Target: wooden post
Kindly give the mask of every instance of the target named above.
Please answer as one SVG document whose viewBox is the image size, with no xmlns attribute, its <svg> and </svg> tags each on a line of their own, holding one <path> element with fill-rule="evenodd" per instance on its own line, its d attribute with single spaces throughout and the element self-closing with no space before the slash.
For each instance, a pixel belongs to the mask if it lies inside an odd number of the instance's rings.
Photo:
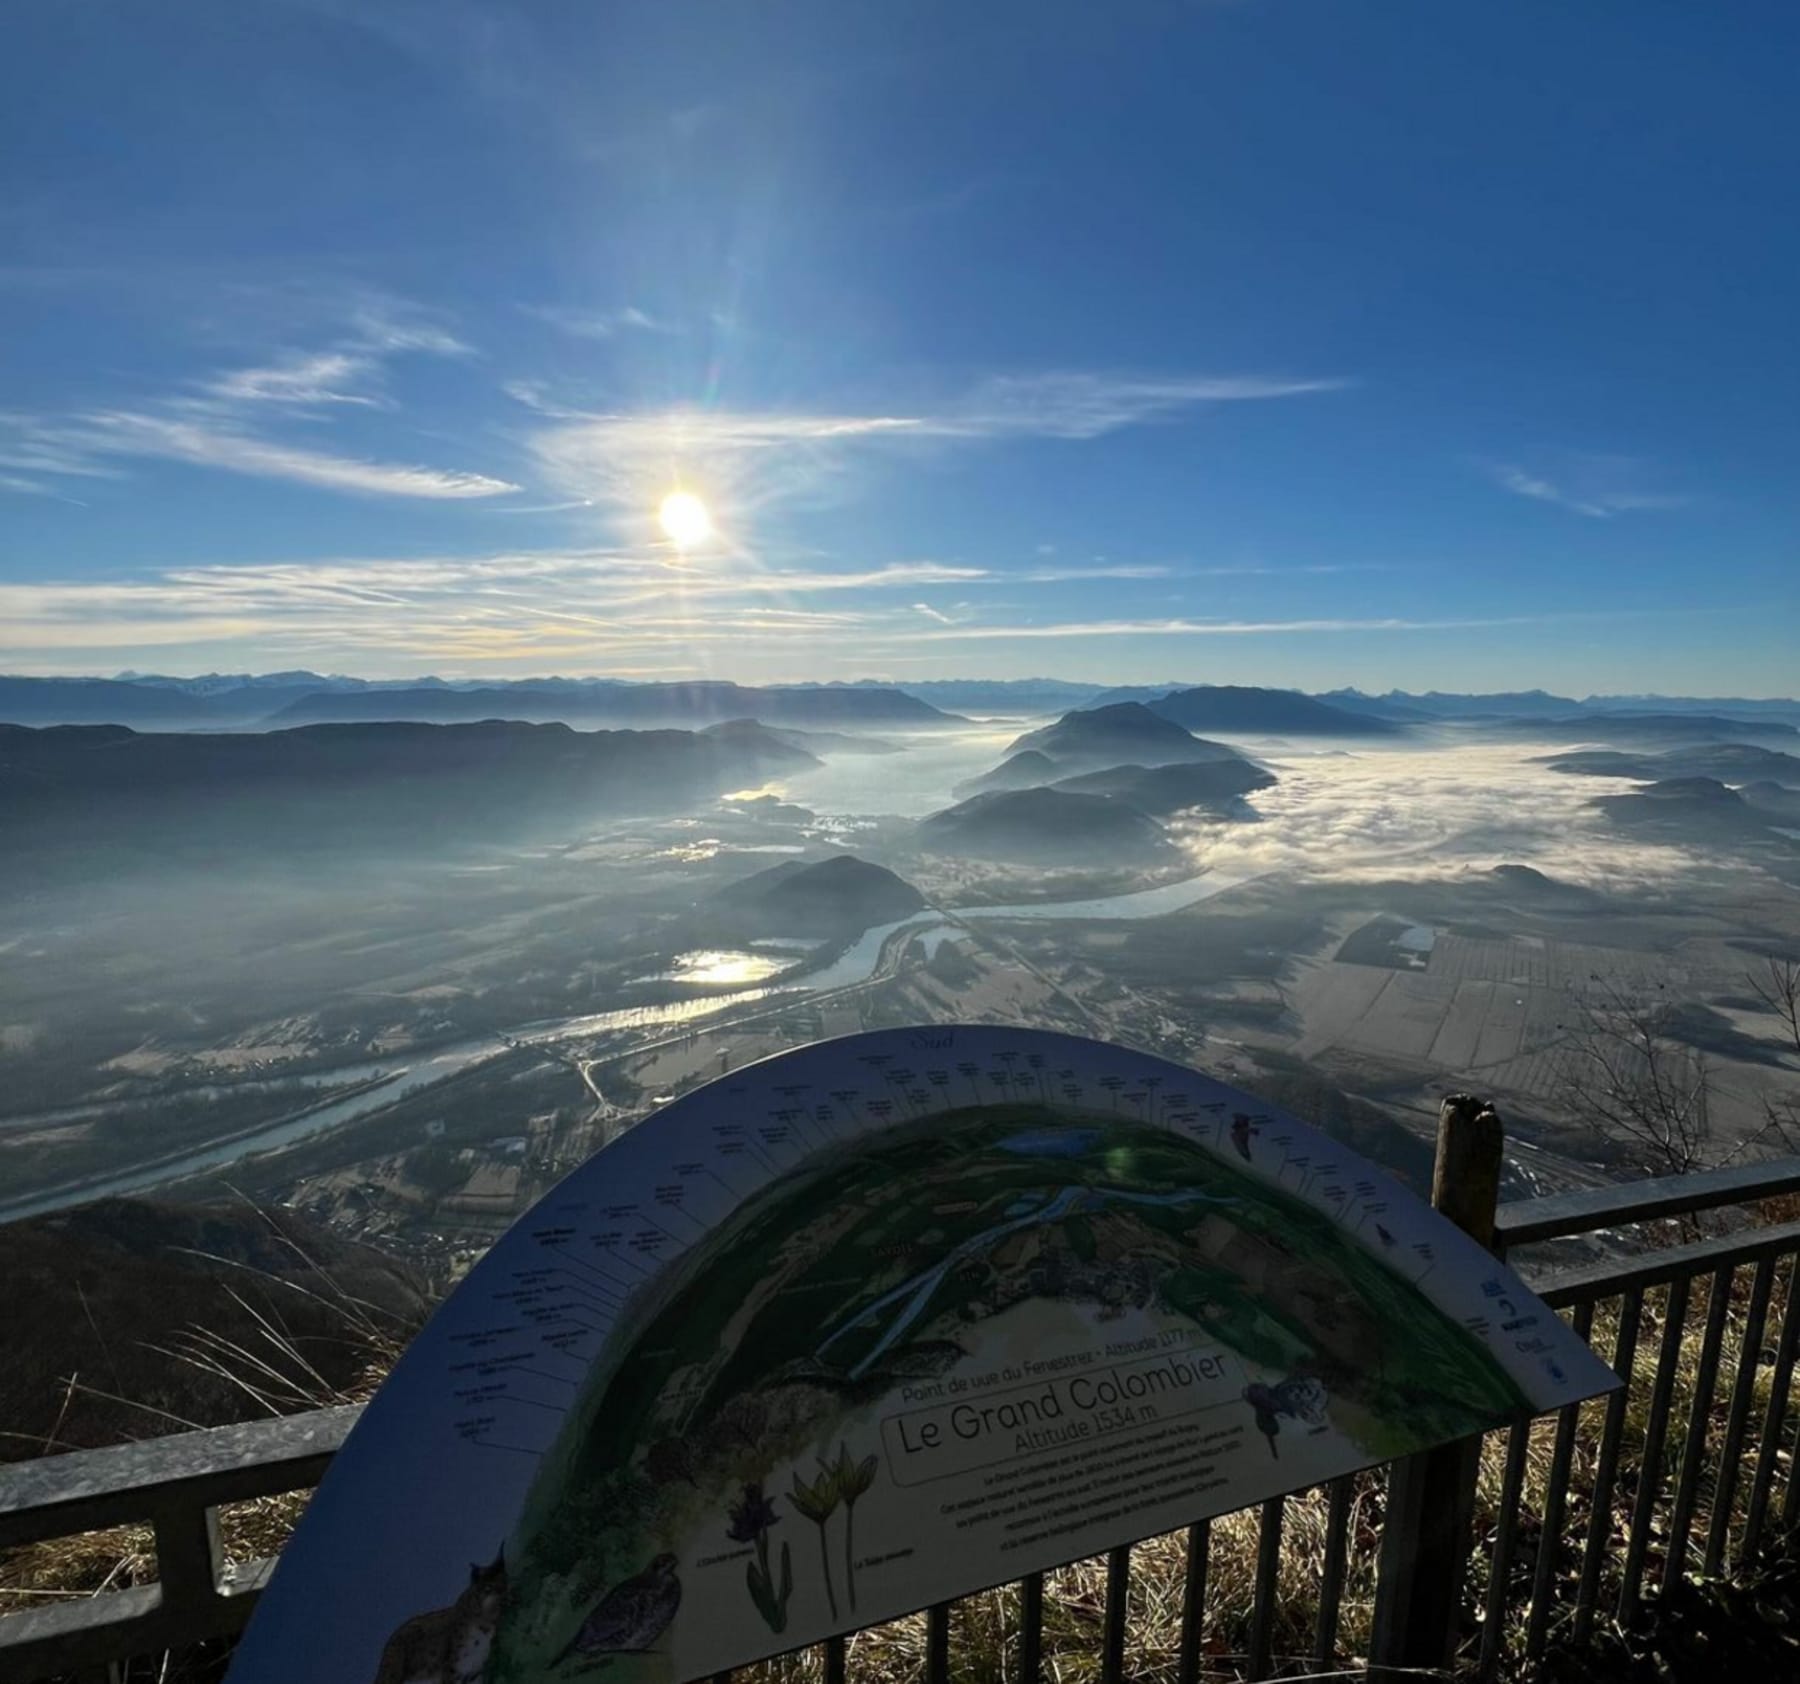
<svg viewBox="0 0 1800 1684">
<path fill-rule="evenodd" d="M 1481 1444 L 1479 1435 L 1421 1453 L 1393 1466 L 1384 1521 L 1370 1657 L 1370 1668 L 1444 1669 L 1450 1665 L 1456 1640 Z M 1441 1104 L 1431 1204 L 1483 1247 L 1492 1250 L 1502 1159 L 1503 1128 L 1490 1103 L 1465 1094 L 1447 1096 Z"/>
</svg>

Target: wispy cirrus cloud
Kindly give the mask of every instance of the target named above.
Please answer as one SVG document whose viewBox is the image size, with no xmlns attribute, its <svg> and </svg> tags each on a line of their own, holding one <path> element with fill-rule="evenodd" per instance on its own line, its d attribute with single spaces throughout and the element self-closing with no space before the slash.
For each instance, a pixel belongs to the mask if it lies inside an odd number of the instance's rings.
<svg viewBox="0 0 1800 1684">
<path fill-rule="evenodd" d="M 0 490 L 43 490 L 42 476 L 121 477 L 121 463 L 133 459 L 164 459 L 237 474 L 294 482 L 342 493 L 440 500 L 482 499 L 519 489 L 494 475 L 369 458 L 321 448 L 312 439 L 295 443 L 275 431 L 287 420 L 314 422 L 333 408 L 388 409 L 395 407 L 382 389 L 388 360 L 400 355 L 463 356 L 469 348 L 436 323 L 377 304 L 358 306 L 349 333 L 327 349 L 281 352 L 266 362 L 218 370 L 143 406 L 85 410 L 67 415 L 0 413 L 0 467 L 19 469 L 29 480 L 0 479 Z"/>
<path fill-rule="evenodd" d="M 547 324 L 572 337 L 596 341 L 610 340 L 622 333 L 641 332 L 661 333 L 671 331 L 669 324 L 634 306 L 611 309 L 589 309 L 557 305 L 528 304 L 520 306 L 523 313 Z"/>
<path fill-rule="evenodd" d="M 128 578 L 0 584 L 0 668 L 114 670 L 156 650 L 183 648 L 204 664 L 303 665 L 357 663 L 385 672 L 403 658 L 416 669 L 625 671 L 702 666 L 726 651 L 818 666 L 823 648 L 848 667 L 884 650 L 899 662 L 935 645 L 1167 638 L 1239 638 L 1420 632 L 1531 624 L 1581 615 L 1247 619 L 1140 616 L 1029 624 L 1008 611 L 1004 591 L 1037 578 L 1035 572 L 916 559 L 863 567 L 719 565 L 658 551 L 602 547 L 417 558 L 342 558 L 297 562 L 173 567 Z M 1129 581 L 1153 570 L 1096 567 L 1083 574 Z"/>
<path fill-rule="evenodd" d="M 1606 519 L 1632 512 L 1682 507 L 1689 499 L 1653 489 L 1649 484 L 1649 469 L 1639 458 L 1615 454 L 1562 452 L 1542 464 L 1528 466 L 1513 462 L 1486 463 L 1486 470 L 1497 485 L 1515 495 L 1551 505 L 1587 518 Z"/>
<path fill-rule="evenodd" d="M 131 650 L 250 643 L 281 658 L 383 659 L 397 644 L 448 663 L 514 659 L 524 639 L 540 650 L 553 625 L 564 657 L 588 669 L 615 666 L 637 646 L 678 654 L 750 638 L 803 645 L 825 633 L 862 637 L 900 632 L 926 621 L 939 628 L 961 624 L 975 612 L 963 598 L 1034 577 L 994 568 L 916 559 L 863 567 L 718 565 L 662 552 L 601 547 L 422 558 L 349 558 L 238 565 L 179 566 L 122 579 L 0 583 L 0 663 L 27 669 L 59 655 L 127 665 Z M 942 588 L 959 598 L 955 617 L 920 598 Z"/>
<path fill-rule="evenodd" d="M 1098 620 L 1042 624 L 999 624 L 961 625 L 946 629 L 908 632 L 905 641 L 994 641 L 1165 636 L 1198 637 L 1233 637 L 1325 633 L 1429 632 L 1541 624 L 1582 615 L 1544 614 L 1433 619 L 1401 617 L 1336 617 L 1248 620 L 1165 618 Z"/>
<path fill-rule="evenodd" d="M 1088 440 L 1129 427 L 1165 421 L 1196 407 L 1314 395 L 1345 389 L 1351 382 L 1337 378 L 1299 378 L 1283 376 L 1140 376 L 1057 372 L 1023 376 L 994 377 L 978 385 L 961 403 L 924 422 L 928 429 L 944 436 L 984 438 L 1031 437 Z"/>
<path fill-rule="evenodd" d="M 368 379 L 377 366 L 374 357 L 343 350 L 291 356 L 265 366 L 227 370 L 203 383 L 203 391 L 230 404 L 268 402 L 299 405 L 334 404 L 376 405 L 382 400 L 354 388 Z"/>
<path fill-rule="evenodd" d="M 302 483 L 334 491 L 441 500 L 489 497 L 519 489 L 508 481 L 477 473 L 367 460 L 276 442 L 245 431 L 180 417 L 128 412 L 104 412 L 89 416 L 75 434 L 97 454 L 162 458 L 225 471 Z"/>
<path fill-rule="evenodd" d="M 558 404 L 538 384 L 514 383 L 507 392 L 547 421 L 529 439 L 544 474 L 559 490 L 606 505 L 628 520 L 640 522 L 672 481 L 697 484 L 720 505 L 727 520 L 815 490 L 822 480 L 843 469 L 856 451 L 882 446 L 988 444 L 1027 439 L 1089 441 L 1130 427 L 1166 423 L 1202 407 L 1319 395 L 1345 388 L 1347 380 L 1266 375 L 1173 376 L 1057 372 L 988 378 L 943 402 L 845 411 L 682 408 L 595 412 Z"/>
</svg>

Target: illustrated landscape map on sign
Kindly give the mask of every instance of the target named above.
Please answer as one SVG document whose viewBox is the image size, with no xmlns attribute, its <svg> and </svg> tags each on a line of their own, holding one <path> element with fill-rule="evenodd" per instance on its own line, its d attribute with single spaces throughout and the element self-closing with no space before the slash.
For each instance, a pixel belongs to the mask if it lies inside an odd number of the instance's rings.
<svg viewBox="0 0 1800 1684">
<path fill-rule="evenodd" d="M 604 1671 L 609 1684 L 676 1684 L 1608 1389 L 1614 1377 L 1510 1272 L 1381 1173 L 1316 1132 L 1190 1070 L 1101 1044 L 1030 1030 L 966 1028 L 876 1032 L 779 1056 L 685 1097 L 588 1162 L 508 1234 L 422 1334 L 337 1459 L 250 1629 L 234 1675 L 259 1680 L 560 1680 Z"/>
</svg>

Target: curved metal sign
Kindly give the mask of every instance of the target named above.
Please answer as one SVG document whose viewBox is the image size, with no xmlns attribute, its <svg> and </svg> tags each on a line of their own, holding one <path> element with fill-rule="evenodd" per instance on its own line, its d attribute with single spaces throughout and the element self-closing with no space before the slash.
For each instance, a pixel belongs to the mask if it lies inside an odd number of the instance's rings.
<svg viewBox="0 0 1800 1684">
<path fill-rule="evenodd" d="M 246 1684 L 562 1681 L 605 1669 L 609 1684 L 677 1684 L 1607 1390 L 1615 1377 L 1515 1276 L 1385 1174 L 1316 1131 L 1194 1071 L 1110 1045 L 1026 1029 L 962 1027 L 875 1032 L 782 1054 L 707 1085 L 648 1119 L 568 1177 L 499 1242 L 416 1340 L 336 1459 L 251 1623 L 232 1674 Z"/>
</svg>

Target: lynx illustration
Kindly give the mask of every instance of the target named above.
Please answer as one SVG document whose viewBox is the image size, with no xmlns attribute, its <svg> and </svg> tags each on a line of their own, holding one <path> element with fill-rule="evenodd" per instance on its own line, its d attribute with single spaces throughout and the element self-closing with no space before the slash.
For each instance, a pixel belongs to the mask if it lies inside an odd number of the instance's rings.
<svg viewBox="0 0 1800 1684">
<path fill-rule="evenodd" d="M 415 1616 L 396 1629 L 385 1646 L 374 1684 L 480 1684 L 499 1621 L 508 1584 L 503 1552 L 488 1566 L 472 1566 L 468 1585 L 451 1605 Z"/>
</svg>

